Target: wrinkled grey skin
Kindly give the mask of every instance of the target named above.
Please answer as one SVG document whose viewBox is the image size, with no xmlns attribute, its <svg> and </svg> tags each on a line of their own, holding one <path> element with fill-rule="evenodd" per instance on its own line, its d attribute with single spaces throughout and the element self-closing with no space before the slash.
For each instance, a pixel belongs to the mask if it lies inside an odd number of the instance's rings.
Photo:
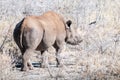
<svg viewBox="0 0 120 80">
<path fill-rule="evenodd" d="M 34 68 L 30 62 L 31 53 L 35 50 L 36 50 L 40 51 L 42 56 L 43 56 L 42 61 L 42 67 L 46 67 L 47 66 L 46 61 L 46 53 L 50 47 L 54 47 L 56 51 L 56 56 L 57 56 L 56 60 L 57 62 L 57 66 L 62 64 L 61 63 L 59 57 L 60 57 L 59 55 L 64 47 L 62 47 L 66 44 L 64 43 L 68 43 L 72 45 L 76 45 L 80 43 L 82 41 L 80 37 L 76 32 L 77 32 L 77 28 L 74 28 L 74 26 L 72 26 L 72 21 L 68 20 L 70 21 L 65 22 L 61 16 L 54 12 L 47 12 L 40 16 L 30 16 L 25 18 L 17 24 L 14 30 L 14 32 L 13 34 L 14 40 L 20 49 L 22 54 L 22 66 L 21 70 L 24 71 L 30 70 Z"/>
</svg>

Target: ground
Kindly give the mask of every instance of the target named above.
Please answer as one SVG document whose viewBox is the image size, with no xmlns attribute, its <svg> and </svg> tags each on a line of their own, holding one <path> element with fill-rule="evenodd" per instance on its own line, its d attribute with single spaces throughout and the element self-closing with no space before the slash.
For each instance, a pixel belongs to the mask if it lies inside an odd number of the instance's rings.
<svg viewBox="0 0 120 80">
<path fill-rule="evenodd" d="M 20 71 L 20 68 L 13 68 L 11 72 L 10 72 L 11 74 L 7 77 L 2 80 L 6 80 L 38 80 L 120 80 L 120 68 L 119 70 L 120 64 L 119 66 L 120 60 L 120 54 L 119 56 L 115 56 L 116 58 L 116 60 L 114 60 L 114 58 L 108 54 L 104 54 L 94 53 L 93 54 L 87 53 L 80 49 L 81 48 L 72 47 L 69 51 L 68 49 L 61 54 L 62 58 L 62 61 L 64 65 L 65 66 L 61 67 L 58 68 L 52 65 L 49 65 L 49 68 L 41 68 L 38 66 L 33 69 L 35 70 L 32 70 L 25 72 Z M 32 57 L 36 58 L 35 56 Z"/>
</svg>

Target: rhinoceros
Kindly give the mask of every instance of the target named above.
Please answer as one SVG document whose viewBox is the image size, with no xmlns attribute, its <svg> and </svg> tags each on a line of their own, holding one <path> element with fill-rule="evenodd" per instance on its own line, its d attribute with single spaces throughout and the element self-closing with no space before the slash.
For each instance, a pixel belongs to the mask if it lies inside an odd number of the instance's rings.
<svg viewBox="0 0 120 80">
<path fill-rule="evenodd" d="M 14 40 L 19 48 L 22 54 L 22 65 L 21 70 L 24 71 L 30 70 L 33 69 L 33 66 L 30 61 L 31 53 L 32 51 L 36 50 L 41 52 L 41 55 L 45 55 L 44 54 L 50 47 L 54 47 L 56 51 L 56 57 L 57 65 L 60 65 L 61 63 L 59 58 L 58 57 L 62 50 L 64 45 L 67 43 L 74 45 L 75 45 L 79 44 L 82 40 L 80 36 L 80 35 L 77 34 L 76 29 L 72 28 L 72 22 L 71 20 L 65 21 L 61 15 L 57 14 L 58 13 L 51 11 L 49 11 L 39 16 L 32 16 L 34 15 L 28 16 L 26 17 L 17 24 L 14 30 L 13 34 Z M 45 59 L 43 57 L 43 63 L 42 67 L 46 66 L 44 64 Z"/>
</svg>

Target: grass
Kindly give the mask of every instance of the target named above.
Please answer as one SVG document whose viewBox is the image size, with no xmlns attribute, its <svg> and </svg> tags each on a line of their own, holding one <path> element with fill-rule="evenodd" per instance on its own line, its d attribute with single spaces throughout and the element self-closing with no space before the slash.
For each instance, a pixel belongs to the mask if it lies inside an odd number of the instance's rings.
<svg viewBox="0 0 120 80">
<path fill-rule="evenodd" d="M 98 24 L 92 26 L 88 26 L 83 28 L 80 28 L 78 31 L 81 36 L 83 40 L 83 42 L 79 45 L 76 46 L 66 45 L 67 46 L 66 50 L 60 55 L 63 57 L 63 61 L 64 67 L 60 68 L 52 67 L 50 67 L 51 72 L 54 76 L 54 78 L 51 78 L 49 74 L 47 69 L 35 68 L 36 69 L 28 72 L 22 72 L 15 68 L 11 68 L 15 65 L 12 64 L 13 62 L 18 60 L 15 55 L 16 55 L 20 52 L 18 48 L 14 42 L 12 36 L 12 32 L 16 23 L 12 26 L 12 27 L 6 40 L 2 50 L 3 50 L 0 55 L 0 79 L 3 80 L 30 80 L 32 77 L 32 80 L 40 80 L 44 79 L 53 80 L 59 79 L 57 80 L 119 80 L 120 78 L 120 46 L 120 40 L 119 27 L 115 26 L 115 27 L 110 25 L 108 26 L 106 25 L 102 26 Z M 0 36 L 1 40 L 0 42 L 2 43 L 6 34 L 6 32 L 8 29 L 10 23 L 9 21 L 7 22 L 3 21 L 0 25 L 0 32 L 5 34 L 1 34 Z M 31 60 L 33 61 L 35 60 L 37 55 Z M 50 52 L 55 52 L 53 51 L 52 51 Z M 13 22 L 12 20 L 11 23 Z"/>
<path fill-rule="evenodd" d="M 7 54 L 1 54 L 0 57 L 0 66 L 1 64 L 0 69 L 0 79 L 2 80 L 6 80 L 8 77 L 9 79 L 9 77 L 11 73 L 11 67 L 12 69 L 11 63 L 11 59 L 9 55 Z"/>
</svg>

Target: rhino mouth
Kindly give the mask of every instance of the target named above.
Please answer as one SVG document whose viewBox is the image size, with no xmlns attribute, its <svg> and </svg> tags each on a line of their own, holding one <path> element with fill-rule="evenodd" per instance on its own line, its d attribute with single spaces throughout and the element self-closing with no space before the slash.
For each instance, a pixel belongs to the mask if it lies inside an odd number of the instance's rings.
<svg viewBox="0 0 120 80">
<path fill-rule="evenodd" d="M 66 41 L 68 44 L 75 45 L 79 45 L 79 43 L 80 43 L 84 40 L 80 39 L 82 40 L 74 40 L 76 39 L 72 40 L 68 39 L 70 40 Z"/>
</svg>

